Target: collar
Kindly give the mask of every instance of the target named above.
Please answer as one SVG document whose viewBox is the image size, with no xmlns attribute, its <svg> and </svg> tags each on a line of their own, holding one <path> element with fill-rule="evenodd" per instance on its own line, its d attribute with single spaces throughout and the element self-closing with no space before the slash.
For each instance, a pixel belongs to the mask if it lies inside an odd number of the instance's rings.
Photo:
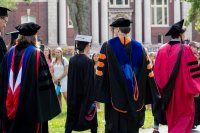
<svg viewBox="0 0 200 133">
<path fill-rule="evenodd" d="M 125 45 L 129 44 L 131 42 L 131 38 L 130 37 L 120 36 L 119 37 L 119 38 L 122 44 Z"/>
</svg>

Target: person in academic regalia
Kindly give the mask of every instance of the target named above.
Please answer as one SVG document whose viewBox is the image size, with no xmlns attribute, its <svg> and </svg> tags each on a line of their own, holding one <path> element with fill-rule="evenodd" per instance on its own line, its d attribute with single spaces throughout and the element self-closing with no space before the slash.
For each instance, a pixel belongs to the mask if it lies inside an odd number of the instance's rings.
<svg viewBox="0 0 200 133">
<path fill-rule="evenodd" d="M 194 101 L 195 103 L 195 116 L 193 128 L 196 128 L 200 123 L 200 97 L 198 93 L 195 97 Z M 189 45 L 192 49 L 194 54 L 197 59 L 199 65 L 199 43 L 194 41 L 191 41 L 189 44 Z"/>
<path fill-rule="evenodd" d="M 6 33 L 6 35 L 10 35 L 11 36 L 10 45 L 9 43 L 9 48 L 7 49 L 10 49 L 15 43 L 16 45 L 16 39 L 18 38 L 19 32 L 20 31 L 11 31 L 13 32 Z"/>
<path fill-rule="evenodd" d="M 37 32 L 40 28 L 40 26 L 34 23 L 25 23 L 16 27 L 20 34 L 17 40 L 18 43 L 11 48 L 8 53 L 3 60 L 0 70 L 0 107 L 2 110 L 1 116 L 2 122 L 2 128 L 1 132 L 8 133 L 48 133 L 48 121 L 60 113 L 59 102 L 58 102 L 51 75 L 43 53 L 37 48 L 36 44 Z"/>
<path fill-rule="evenodd" d="M 68 89 L 67 104 L 67 114 L 66 127 L 65 133 L 70 133 L 73 131 L 71 130 L 78 131 L 82 131 L 86 130 L 91 129 L 91 133 L 97 133 L 97 120 L 96 109 L 97 111 L 96 105 L 95 98 L 94 79 L 94 65 L 91 59 L 87 56 L 89 53 L 90 48 L 90 44 L 92 37 L 90 36 L 81 35 L 77 35 L 75 41 L 76 41 L 75 48 L 76 53 L 71 59 L 70 57 L 68 72 L 68 86 L 67 91 Z"/>
<path fill-rule="evenodd" d="M 130 31 L 130 24 L 133 23 L 129 20 L 124 18 L 119 18 L 109 26 L 115 27 L 115 32 L 118 35 L 104 43 L 101 49 L 99 56 L 99 60 L 97 68 L 96 75 L 95 87 L 97 90 L 97 101 L 105 103 L 105 119 L 106 123 L 105 128 L 105 133 L 138 133 L 140 127 L 144 124 L 145 108 L 145 104 L 150 104 L 159 99 L 159 94 L 155 83 L 150 61 L 141 43 L 135 40 L 131 39 L 128 35 Z"/>
<path fill-rule="evenodd" d="M 10 9 L 4 7 L 0 7 L 0 32 L 5 28 L 8 21 L 8 11 L 10 11 Z M 5 43 L 0 33 L 0 65 L 2 61 L 5 54 L 6 54 L 7 50 Z"/>
<path fill-rule="evenodd" d="M 163 89 L 166 85 L 172 72 L 180 50 L 181 44 L 183 45 L 183 49 L 182 54 L 180 59 L 180 63 L 176 77 L 175 83 L 170 101 L 166 109 L 166 116 L 168 127 L 168 133 L 190 133 L 193 126 L 195 111 L 194 100 L 194 96 L 200 92 L 200 71 L 197 60 L 191 48 L 187 45 L 182 43 L 184 39 L 184 35 L 185 29 L 182 28 L 184 21 L 183 19 L 177 23 L 173 25 L 167 33 L 166 36 L 171 36 L 172 40 L 167 43 L 160 48 L 157 54 L 154 67 L 154 73 L 156 82 L 159 90 L 163 97 Z M 167 93 L 164 94 L 167 95 Z"/>
</svg>

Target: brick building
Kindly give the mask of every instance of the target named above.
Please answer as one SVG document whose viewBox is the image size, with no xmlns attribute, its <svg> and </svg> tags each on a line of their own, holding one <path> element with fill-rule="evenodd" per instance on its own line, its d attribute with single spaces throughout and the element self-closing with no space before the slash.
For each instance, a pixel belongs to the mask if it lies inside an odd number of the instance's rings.
<svg viewBox="0 0 200 133">
<path fill-rule="evenodd" d="M 115 19 L 119 17 L 125 17 L 130 19 L 133 21 L 131 35 L 132 37 L 141 42 L 148 47 L 149 45 L 153 46 L 157 44 L 161 44 L 169 41 L 169 37 L 164 36 L 167 31 L 172 24 L 186 17 L 190 4 L 185 2 L 179 2 L 182 0 L 91 0 L 91 15 L 91 34 L 93 37 L 93 43 L 100 44 L 113 36 L 113 34 L 108 25 Z M 17 9 L 9 14 L 9 21 L 7 26 L 4 32 L 8 32 L 14 30 L 14 27 L 19 24 L 32 21 L 38 23 L 42 27 L 39 33 L 39 38 L 41 38 L 45 44 L 56 47 L 57 45 L 63 46 L 67 46 L 73 45 L 74 41 L 75 34 L 72 21 L 70 20 L 69 11 L 68 7 L 65 0 L 34 0 L 30 5 L 24 2 L 20 2 L 22 0 L 15 0 L 19 2 L 18 6 L 17 4 Z M 191 40 L 200 41 L 200 36 L 194 29 L 194 25 L 190 25 L 187 30 L 186 34 L 186 38 Z M 9 37 L 4 35 L 7 44 L 9 40 Z"/>
</svg>

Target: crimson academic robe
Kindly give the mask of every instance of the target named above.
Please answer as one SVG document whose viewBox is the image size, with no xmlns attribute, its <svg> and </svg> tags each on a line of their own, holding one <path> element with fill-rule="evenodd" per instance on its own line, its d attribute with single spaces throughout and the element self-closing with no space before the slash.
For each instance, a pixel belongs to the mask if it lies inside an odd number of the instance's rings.
<svg viewBox="0 0 200 133">
<path fill-rule="evenodd" d="M 1 66 L 0 71 L 0 103 L 2 123 L 2 128 L 5 133 L 48 133 L 48 127 L 47 122 L 54 117 L 60 113 L 60 108 L 51 75 L 43 53 L 38 49 L 34 46 L 35 47 L 32 51 L 27 61 L 26 68 L 22 82 L 20 92 L 18 105 L 16 113 L 14 119 L 9 119 L 7 112 L 6 104 L 7 100 L 6 100 L 8 92 L 8 84 L 9 80 L 8 75 L 8 66 L 9 62 L 8 59 L 8 55 L 6 55 Z M 22 55 L 29 45 L 33 44 L 21 44 L 17 46 L 16 50 L 14 68 L 14 72 L 16 76 L 19 69 L 20 60 L 22 57 Z M 36 68 L 36 54 L 38 50 L 40 56 L 38 64 L 38 74 Z"/>
<path fill-rule="evenodd" d="M 190 133 L 193 125 L 194 119 L 195 110 L 194 107 L 194 96 L 199 93 L 200 93 L 200 69 L 198 65 L 198 63 L 191 49 L 188 45 L 184 45 L 183 51 L 182 54 L 180 61 L 180 66 L 177 75 L 175 85 L 171 99 L 167 109 L 166 114 L 168 126 L 168 132 L 171 133 Z M 163 90 L 162 90 L 168 81 L 172 71 L 178 55 L 178 53 L 180 49 L 180 42 L 174 41 L 170 41 L 169 44 L 166 44 L 159 49 L 156 59 L 154 67 L 154 73 L 156 82 L 161 93 L 161 95 Z"/>
</svg>

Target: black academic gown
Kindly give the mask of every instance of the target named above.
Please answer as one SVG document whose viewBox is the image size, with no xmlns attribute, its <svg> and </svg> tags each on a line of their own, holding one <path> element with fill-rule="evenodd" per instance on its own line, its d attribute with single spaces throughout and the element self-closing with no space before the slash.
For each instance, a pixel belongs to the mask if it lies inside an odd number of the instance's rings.
<svg viewBox="0 0 200 133">
<path fill-rule="evenodd" d="M 145 112 L 145 105 L 153 102 L 159 99 L 159 94 L 153 77 L 148 77 L 152 72 L 151 68 L 148 68 L 150 62 L 143 47 L 142 50 L 142 62 L 140 68 L 139 74 L 137 82 L 138 83 L 139 95 L 138 101 L 136 103 L 133 99 L 133 96 L 129 93 L 127 84 L 122 74 L 119 64 L 115 55 L 113 52 L 112 48 L 106 41 L 101 48 L 99 61 L 105 65 L 96 68 L 102 73 L 96 75 L 95 87 L 97 90 L 97 101 L 105 103 L 105 107 L 106 133 L 138 133 L 139 128 L 144 124 Z M 131 43 L 125 45 L 124 48 L 130 58 L 132 48 Z M 127 111 L 126 114 L 122 112 Z"/>
<path fill-rule="evenodd" d="M 200 124 L 200 96 L 197 97 L 196 96 L 194 102 L 195 100 L 195 114 L 194 125 L 197 126 Z"/>
<path fill-rule="evenodd" d="M 3 58 L 7 51 L 5 43 L 1 36 L 0 37 L 0 64 L 2 62 Z"/>
<path fill-rule="evenodd" d="M 79 131 L 83 131 L 89 129 L 91 129 L 97 127 L 97 116 L 94 117 L 93 120 L 89 121 L 86 120 L 85 117 L 91 105 L 94 101 L 95 100 L 94 79 L 94 66 L 91 59 L 89 59 L 86 55 L 82 54 L 78 54 L 76 55 L 70 59 L 69 63 L 68 74 L 68 84 L 67 111 L 67 115 L 66 130 L 72 130 Z"/>
<path fill-rule="evenodd" d="M 48 133 L 48 121 L 60 113 L 60 108 L 58 100 L 56 94 L 54 86 L 50 72 L 44 56 L 42 52 L 40 52 L 39 65 L 39 73 L 37 78 L 36 71 L 36 54 L 37 48 L 35 48 L 31 54 L 28 60 L 27 65 L 24 76 L 23 83 L 20 94 L 20 98 L 17 111 L 14 119 L 10 120 L 7 116 L 6 103 L 7 91 L 8 87 L 7 86 L 8 78 L 7 61 L 8 57 L 6 55 L 1 66 L 0 73 L 0 90 L 1 88 L 0 95 L 0 103 L 2 114 L 1 116 L 2 120 L 2 126 L 5 133 L 36 133 L 37 128 L 39 122 L 40 124 L 39 133 Z M 18 68 L 19 64 L 23 53 L 28 45 L 27 44 L 23 44 L 18 46 L 17 47 L 15 59 L 14 72 L 16 75 Z"/>
</svg>

